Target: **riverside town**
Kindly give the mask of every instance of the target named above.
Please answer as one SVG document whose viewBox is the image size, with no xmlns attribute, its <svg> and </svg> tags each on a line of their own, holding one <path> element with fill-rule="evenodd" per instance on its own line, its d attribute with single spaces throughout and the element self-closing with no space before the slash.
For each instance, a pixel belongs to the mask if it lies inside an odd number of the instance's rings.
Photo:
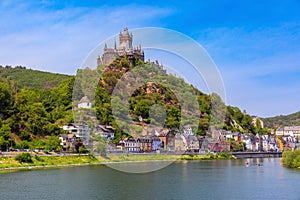
<svg viewBox="0 0 300 200">
<path fill-rule="evenodd" d="M 1 155 L 15 155 L 21 152 L 31 152 L 51 154 L 61 153 L 65 155 L 69 153 L 94 153 L 99 155 L 133 153 L 168 154 L 203 154 L 225 152 L 261 152 L 280 153 L 287 149 L 295 150 L 299 148 L 300 126 L 282 126 L 265 128 L 263 120 L 256 116 L 249 116 L 246 112 L 242 113 L 237 107 L 226 106 L 226 117 L 223 127 L 219 125 L 223 123 L 209 125 L 211 117 L 210 101 L 214 98 L 218 98 L 217 94 L 207 95 L 199 92 L 199 104 L 202 108 L 197 133 L 194 126 L 186 122 L 183 127 L 179 128 L 178 104 L 170 92 L 154 83 L 149 83 L 138 90 L 131 100 L 132 106 L 131 115 L 135 121 L 135 125 L 139 128 L 129 128 L 129 135 L 124 133 L 107 113 L 111 113 L 109 105 L 105 99 L 111 92 L 110 82 L 111 77 L 106 74 L 121 73 L 139 64 L 143 63 L 162 73 L 166 80 L 179 79 L 167 74 L 163 66 L 157 62 L 144 61 L 144 52 L 141 46 L 133 47 L 133 34 L 125 27 L 123 31 L 119 33 L 119 45 L 114 42 L 114 48 L 110 48 L 105 44 L 102 56 L 98 56 L 97 61 L 98 69 L 103 74 L 96 90 L 102 93 L 96 95 L 97 99 L 91 102 L 87 94 L 80 90 L 77 103 L 72 105 L 72 109 L 80 115 L 82 120 L 75 123 L 70 117 L 70 113 L 59 113 L 58 117 L 53 116 L 57 111 L 51 107 L 47 107 L 49 103 L 41 102 L 37 99 L 31 99 L 33 105 L 42 107 L 33 109 L 41 109 L 47 115 L 52 115 L 51 126 L 50 130 L 47 119 L 42 117 L 38 112 L 35 113 L 38 127 L 30 127 L 25 122 L 9 127 L 4 121 L 9 119 L 9 112 L 1 114 L 2 132 L 7 128 L 7 139 L 1 143 Z M 149 126 L 149 106 L 154 103 L 158 103 L 167 109 L 168 114 L 165 126 L 159 129 Z M 11 91 L 7 94 L 13 103 L 20 106 L 12 109 L 21 109 L 21 98 L 27 98 L 24 89 L 15 94 L 18 98 L 12 99 Z M 6 65 L 5 69 L 1 66 L 0 70 L 5 73 L 17 73 L 21 71 L 29 71 L 24 67 L 18 67 L 12 68 Z M 60 88 L 68 87 L 69 82 L 65 82 L 51 90 L 57 93 Z M 91 73 L 91 69 L 87 68 L 77 73 Z M 47 131 L 55 130 L 55 135 L 48 136 Z M 54 101 L 59 102 L 67 99 L 61 100 L 57 97 L 52 97 Z M 63 108 L 68 110 L 69 103 Z M 143 96 L 147 100 L 138 100 Z M 96 110 L 97 117 L 92 116 Z M 16 116 L 23 118 L 20 113 Z M 30 115 L 27 120 L 32 120 Z M 12 105 L 9 101 L 6 105 Z M 13 86 L 8 85 L 3 88 Z M 224 102 L 219 102 L 222 106 Z M 71 94 L 62 94 L 66 96 Z"/>
<path fill-rule="evenodd" d="M 299 200 L 300 162 L 300 0 L 278 1 L 195 1 L 99 1 L 13 0 L 0 0 L 0 173 L 0 200 L 56 199 L 113 200 L 176 200 L 261 200 Z"/>
</svg>

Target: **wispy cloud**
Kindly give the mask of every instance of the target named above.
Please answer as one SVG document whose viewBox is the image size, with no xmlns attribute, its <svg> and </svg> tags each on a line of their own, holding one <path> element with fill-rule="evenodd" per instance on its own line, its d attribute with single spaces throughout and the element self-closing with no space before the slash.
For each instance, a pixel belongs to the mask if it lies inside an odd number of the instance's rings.
<svg viewBox="0 0 300 200">
<path fill-rule="evenodd" d="M 1 8 L 4 12 L 0 21 L 0 26 L 5 28 L 0 31 L 1 36 L 0 41 L 1 52 L 0 57 L 1 64 L 19 65 L 23 65 L 55 72 L 66 73 L 74 73 L 90 50 L 96 46 L 101 41 L 110 36 L 119 32 L 121 28 L 125 26 L 136 27 L 155 24 L 159 25 L 158 18 L 170 15 L 173 11 L 168 8 L 160 8 L 152 6 L 142 6 L 133 4 L 119 7 L 109 7 L 105 6 L 92 9 L 88 9 L 84 7 L 57 9 L 53 10 L 46 7 L 39 9 L 30 4 L 20 4 L 15 8 L 8 3 L 5 8 Z"/>
<path fill-rule="evenodd" d="M 227 94 L 227 99 L 229 104 L 236 105 L 249 111 L 253 114 L 257 114 L 263 116 L 270 116 L 278 114 L 285 114 L 297 111 L 300 106 L 299 100 L 300 98 L 299 90 L 300 86 L 300 59 L 299 61 L 300 53 L 300 24 L 295 23 L 285 24 L 273 27 L 244 27 L 207 29 L 199 33 L 199 41 L 206 47 L 219 68 L 223 77 Z"/>
<path fill-rule="evenodd" d="M 128 5 L 126 1 L 109 2 L 104 4 L 100 1 L 44 1 L 1 0 L 0 5 L 0 52 L 0 65 L 23 65 L 33 68 L 55 72 L 74 74 L 89 52 L 103 40 L 117 33 L 126 25 L 131 29 L 150 26 L 163 27 L 180 30 L 196 39 L 208 52 L 221 72 L 225 85 L 228 104 L 235 105 L 245 109 L 252 114 L 267 116 L 282 114 L 298 111 L 300 107 L 300 81 L 300 28 L 299 1 L 277 2 L 263 2 L 262 6 L 258 6 L 250 2 L 238 1 L 232 3 L 216 1 L 209 1 L 200 3 L 179 1 L 170 3 L 165 1 L 148 2 L 137 3 Z M 159 35 L 154 35 L 153 39 L 160 40 Z M 166 57 L 157 59 L 163 61 Z M 190 81 L 192 76 L 187 76 Z"/>
</svg>

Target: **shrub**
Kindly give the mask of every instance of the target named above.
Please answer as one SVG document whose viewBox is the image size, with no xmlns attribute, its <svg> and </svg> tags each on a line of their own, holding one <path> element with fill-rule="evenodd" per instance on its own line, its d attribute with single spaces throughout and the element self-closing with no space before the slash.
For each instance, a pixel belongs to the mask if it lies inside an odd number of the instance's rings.
<svg viewBox="0 0 300 200">
<path fill-rule="evenodd" d="M 34 157 L 37 161 L 44 162 L 43 158 L 39 157 L 41 156 L 35 155 Z"/>
<path fill-rule="evenodd" d="M 23 154 L 19 154 L 19 155 L 15 157 L 15 160 L 19 161 L 21 163 L 33 163 L 32 159 L 32 155 L 31 157 L 30 153 L 21 153 Z"/>
<path fill-rule="evenodd" d="M 79 153 L 88 153 L 89 151 L 85 148 L 82 146 L 80 146 L 79 149 Z"/>
<path fill-rule="evenodd" d="M 295 151 L 287 150 L 284 151 L 282 156 L 282 160 L 283 166 L 290 168 L 295 168 L 300 167 L 300 149 L 299 149 Z"/>
</svg>

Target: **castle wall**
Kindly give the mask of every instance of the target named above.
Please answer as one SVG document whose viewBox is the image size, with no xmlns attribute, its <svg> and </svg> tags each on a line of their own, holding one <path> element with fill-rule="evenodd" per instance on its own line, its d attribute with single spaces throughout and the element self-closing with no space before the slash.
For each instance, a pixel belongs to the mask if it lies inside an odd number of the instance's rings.
<svg viewBox="0 0 300 200">
<path fill-rule="evenodd" d="M 114 59 L 119 55 L 115 52 L 104 52 L 103 56 L 102 57 L 102 64 L 107 65 L 112 62 L 114 61 Z"/>
</svg>

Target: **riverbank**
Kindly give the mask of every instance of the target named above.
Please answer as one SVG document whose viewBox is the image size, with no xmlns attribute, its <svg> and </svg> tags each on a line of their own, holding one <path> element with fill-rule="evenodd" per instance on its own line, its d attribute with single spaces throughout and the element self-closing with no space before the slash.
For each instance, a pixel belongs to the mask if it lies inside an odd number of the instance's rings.
<svg viewBox="0 0 300 200">
<path fill-rule="evenodd" d="M 284 166 L 288 168 L 296 168 L 300 169 L 300 149 L 293 151 L 289 150 L 285 150 L 283 153 L 282 158 L 283 167 Z"/>
<path fill-rule="evenodd" d="M 0 156 L 0 171 L 5 172 L 9 172 L 21 170 L 32 169 L 55 168 L 90 165 L 100 164 L 104 164 L 122 162 L 133 162 L 156 161 L 165 161 L 188 160 L 212 160 L 229 159 L 233 159 L 233 155 L 226 153 L 221 153 L 217 154 L 207 154 L 201 155 L 197 154 L 181 155 L 152 154 L 143 154 L 139 155 L 135 154 L 123 154 L 119 155 L 111 154 L 106 157 L 89 155 L 63 156 L 38 156 L 36 155 L 32 156 L 32 162 L 28 163 L 21 163 L 14 158 L 16 157 Z"/>
</svg>

